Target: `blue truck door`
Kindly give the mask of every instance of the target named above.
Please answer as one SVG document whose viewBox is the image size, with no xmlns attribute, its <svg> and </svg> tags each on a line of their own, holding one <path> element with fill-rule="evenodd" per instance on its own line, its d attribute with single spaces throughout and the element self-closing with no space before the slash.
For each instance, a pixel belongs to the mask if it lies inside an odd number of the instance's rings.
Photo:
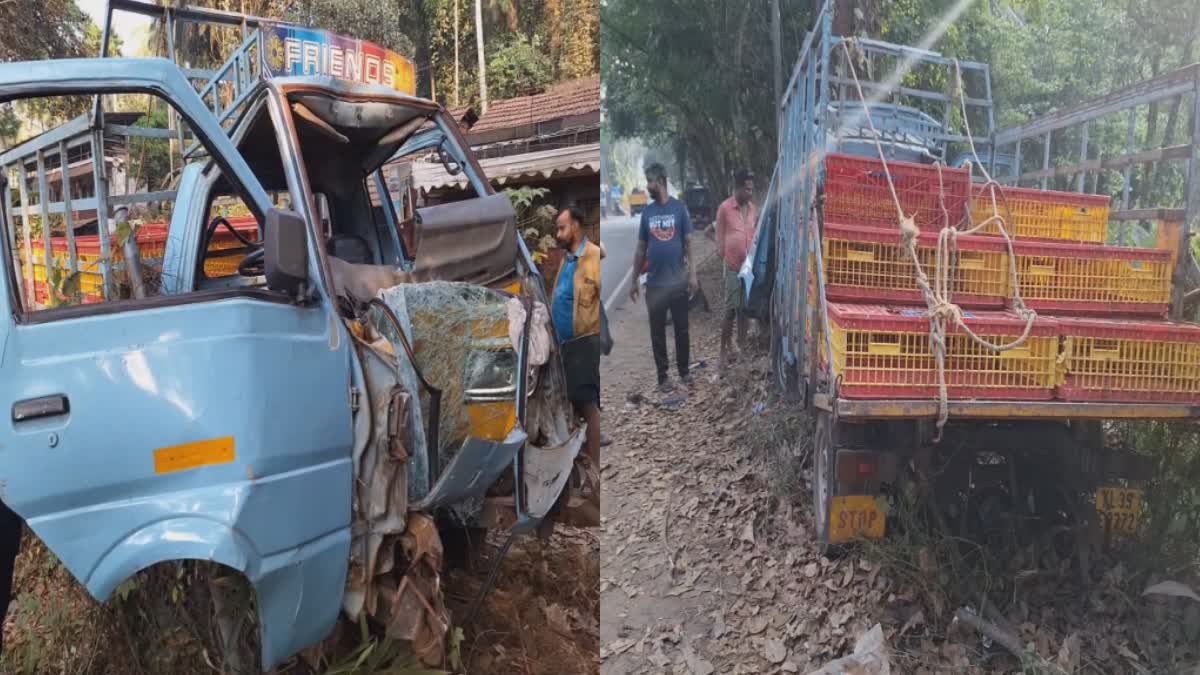
<svg viewBox="0 0 1200 675">
<path fill-rule="evenodd" d="M 327 297 L 302 306 L 264 288 L 199 292 L 43 310 L 24 303 L 9 232 L 0 239 L 0 305 L 0 405 L 8 419 L 0 423 L 0 499 L 20 515 L 94 597 L 103 601 L 127 576 L 158 562 L 183 559 L 212 560 L 242 572 L 257 590 L 264 668 L 327 636 L 337 619 L 349 558 L 352 463 L 351 349 L 342 325 Z M 177 107 L 258 217 L 270 207 L 263 189 L 181 73 L 167 62 L 101 59 L 0 65 L 0 96 L 36 93 L 39 86 L 73 91 L 150 90 Z M 0 222 L 11 228 L 16 216 L 10 207 Z"/>
</svg>

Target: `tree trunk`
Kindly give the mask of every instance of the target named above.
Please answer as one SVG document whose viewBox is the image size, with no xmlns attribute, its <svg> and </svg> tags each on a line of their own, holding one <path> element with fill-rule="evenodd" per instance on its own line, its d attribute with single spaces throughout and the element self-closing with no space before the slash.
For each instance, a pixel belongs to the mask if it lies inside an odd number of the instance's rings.
<svg viewBox="0 0 1200 675">
<path fill-rule="evenodd" d="M 881 30 L 881 0 L 834 0 L 833 30 L 835 35 L 845 37 L 862 36 L 874 38 L 879 37 Z"/>
<path fill-rule="evenodd" d="M 476 34 L 478 57 L 479 81 L 481 116 L 487 112 L 488 102 L 486 75 L 486 62 L 485 58 L 482 16 L 482 0 L 475 0 L 475 12 Z"/>
<path fill-rule="evenodd" d="M 433 98 L 433 84 L 432 53 L 429 45 L 431 35 L 430 24 L 426 12 L 426 0 L 412 0 L 414 12 L 419 24 L 419 34 L 413 37 L 416 65 L 416 80 L 415 84 L 418 92 L 429 92 L 425 94 L 431 99 Z"/>
<path fill-rule="evenodd" d="M 734 146 L 733 150 L 737 156 L 735 161 L 741 161 L 740 155 L 742 150 L 740 143 L 744 141 L 748 132 L 743 106 L 743 101 L 739 87 L 734 86 L 729 90 L 733 99 L 733 112 L 734 116 L 733 125 L 735 133 Z M 733 81 L 736 82 L 742 72 L 743 65 L 744 41 L 747 23 L 750 13 L 748 6 L 740 14 L 735 43 Z"/>
<path fill-rule="evenodd" d="M 1163 135 L 1162 147 L 1167 147 L 1173 143 L 1183 96 L 1178 94 L 1172 101 Z M 1184 48 L 1180 62 L 1180 67 L 1187 66 L 1192 62 L 1194 49 L 1198 34 L 1194 30 Z M 1163 163 L 1159 161 L 1154 164 L 1152 168 L 1146 191 L 1152 194 L 1157 183 L 1159 170 Z M 1200 4 L 1193 11 L 1192 25 L 1196 25 L 1200 20 Z M 1193 139 L 1194 142 L 1200 139 Z"/>
<path fill-rule="evenodd" d="M 1151 189 L 1152 178 L 1150 169 L 1152 165 L 1142 164 L 1138 171 L 1140 178 L 1135 191 L 1134 204 L 1144 204 Z M 1145 145 L 1146 149 L 1153 148 L 1156 142 L 1158 122 L 1158 100 L 1148 104 L 1148 115 L 1146 141 Z M 1151 78 L 1157 76 L 1161 69 L 1161 52 L 1156 52 L 1152 58 L 1151 69 Z"/>
<path fill-rule="evenodd" d="M 833 14 L 832 29 L 835 36 L 846 37 L 863 36 L 874 38 L 879 37 L 881 30 L 881 15 L 880 0 L 834 0 L 833 5 Z M 845 52 L 839 48 L 832 64 L 837 75 L 844 77 L 851 77 L 845 66 Z M 853 86 L 847 86 L 845 99 L 853 101 L 858 99 L 858 95 Z M 859 77 L 866 77 L 866 63 L 855 63 L 854 66 Z"/>
</svg>

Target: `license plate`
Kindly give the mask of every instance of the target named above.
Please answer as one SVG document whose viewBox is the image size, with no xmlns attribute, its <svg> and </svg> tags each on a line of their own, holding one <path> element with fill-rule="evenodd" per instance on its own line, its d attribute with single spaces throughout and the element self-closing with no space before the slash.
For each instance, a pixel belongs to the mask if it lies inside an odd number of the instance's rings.
<svg viewBox="0 0 1200 675">
<path fill-rule="evenodd" d="M 874 496 L 864 495 L 833 496 L 830 514 L 831 518 L 829 537 L 830 543 L 843 543 L 851 541 L 860 535 L 869 539 L 879 539 L 884 536 L 886 519 Z"/>
<path fill-rule="evenodd" d="M 1121 535 L 1132 536 L 1136 531 L 1140 516 L 1142 505 L 1142 490 L 1134 488 L 1104 487 L 1098 487 L 1095 494 L 1095 502 L 1096 508 L 1107 531 Z"/>
</svg>

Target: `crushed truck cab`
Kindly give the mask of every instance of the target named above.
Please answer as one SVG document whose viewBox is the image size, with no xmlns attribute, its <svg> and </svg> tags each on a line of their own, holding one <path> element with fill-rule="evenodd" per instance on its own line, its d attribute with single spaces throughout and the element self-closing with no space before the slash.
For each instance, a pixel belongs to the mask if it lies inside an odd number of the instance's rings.
<svg viewBox="0 0 1200 675">
<path fill-rule="evenodd" d="M 314 31 L 262 24 L 207 81 L 162 59 L 63 60 L 0 65 L 0 103 L 61 95 L 87 101 L 86 111 L 57 128 L 0 153 L 1 203 L 0 395 L 12 414 L 0 435 L 0 499 L 17 512 L 94 597 L 102 601 L 132 575 L 160 562 L 210 560 L 242 573 L 257 592 L 264 670 L 328 635 L 342 610 L 355 619 L 365 611 L 398 636 L 439 649 L 445 628 L 436 559 L 427 552 L 439 522 L 529 529 L 543 519 L 564 491 L 583 441 L 583 425 L 572 415 L 558 353 L 537 354 L 530 335 L 555 343 L 552 326 L 533 321 L 547 301 L 542 280 L 517 234 L 507 197 L 495 194 L 452 119 L 436 104 L 410 95 L 401 56 L 385 53 L 393 78 L 356 81 L 305 68 L 290 76 L 290 34 L 368 56 L 386 50 Z M 394 202 L 378 169 L 393 156 L 425 153 L 469 179 L 468 198 L 416 208 L 415 251 L 402 243 Z M 137 154 L 108 159 L 149 139 L 172 144 L 172 175 L 160 184 L 125 175 Z M 165 129 L 113 123 L 129 100 L 169 106 L 175 122 Z M 76 180 L 79 153 L 90 154 L 91 178 Z"/>
</svg>

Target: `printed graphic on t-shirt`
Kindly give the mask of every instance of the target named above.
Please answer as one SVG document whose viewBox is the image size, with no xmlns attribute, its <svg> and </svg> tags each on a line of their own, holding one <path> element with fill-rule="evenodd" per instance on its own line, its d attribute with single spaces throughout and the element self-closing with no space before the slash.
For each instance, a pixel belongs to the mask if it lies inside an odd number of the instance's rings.
<svg viewBox="0 0 1200 675">
<path fill-rule="evenodd" d="M 671 214 L 665 215 L 657 215 L 649 218 L 648 227 L 651 234 L 659 241 L 669 241 L 673 239 L 676 231 L 675 216 Z"/>
</svg>

